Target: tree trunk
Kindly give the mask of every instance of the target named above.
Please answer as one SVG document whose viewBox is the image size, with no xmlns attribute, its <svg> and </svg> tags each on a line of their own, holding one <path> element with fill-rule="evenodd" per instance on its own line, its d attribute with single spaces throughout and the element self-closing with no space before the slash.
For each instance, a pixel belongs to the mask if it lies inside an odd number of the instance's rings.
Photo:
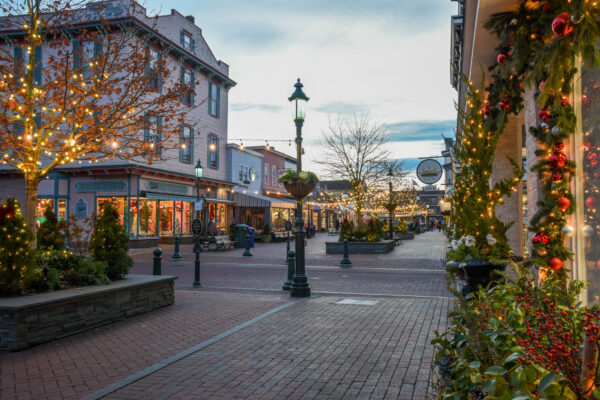
<svg viewBox="0 0 600 400">
<path fill-rule="evenodd" d="M 580 375 L 581 388 L 585 399 L 592 399 L 592 392 L 594 388 L 595 375 L 598 361 L 598 345 L 596 341 L 590 341 L 588 336 L 586 333 L 584 341 L 583 355 L 581 377 Z"/>
<path fill-rule="evenodd" d="M 25 196 L 26 194 L 25 203 L 25 216 L 26 222 L 29 227 L 34 234 L 34 238 L 32 244 L 32 248 L 37 248 L 36 229 L 37 231 L 36 222 L 36 216 L 37 194 L 38 186 L 40 182 L 40 178 L 26 174 L 25 177 Z"/>
</svg>

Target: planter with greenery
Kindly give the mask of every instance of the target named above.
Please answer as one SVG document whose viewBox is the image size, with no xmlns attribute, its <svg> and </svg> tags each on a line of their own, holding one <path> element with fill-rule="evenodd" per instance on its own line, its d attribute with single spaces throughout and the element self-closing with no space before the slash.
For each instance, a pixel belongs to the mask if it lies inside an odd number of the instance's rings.
<svg viewBox="0 0 600 400">
<path fill-rule="evenodd" d="M 263 243 L 270 243 L 271 241 L 271 228 L 269 224 L 267 223 L 263 225 L 262 239 Z"/>
<path fill-rule="evenodd" d="M 299 173 L 295 171 L 288 170 L 279 178 L 279 182 L 281 182 L 289 193 L 298 200 L 301 200 L 312 192 L 319 180 L 316 174 L 308 171 L 303 171 Z"/>
</svg>

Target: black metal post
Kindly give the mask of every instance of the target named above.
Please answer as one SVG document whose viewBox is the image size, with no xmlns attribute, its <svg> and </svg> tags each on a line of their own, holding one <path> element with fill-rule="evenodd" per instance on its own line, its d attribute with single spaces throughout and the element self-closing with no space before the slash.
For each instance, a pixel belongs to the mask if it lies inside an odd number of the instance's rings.
<svg viewBox="0 0 600 400">
<path fill-rule="evenodd" d="M 161 260 L 162 250 L 159 248 L 155 248 L 153 252 L 154 256 L 153 260 L 153 275 L 161 275 Z"/>
<path fill-rule="evenodd" d="M 293 281 L 295 265 L 296 260 L 295 259 L 295 253 L 293 250 L 289 250 L 287 254 L 287 263 L 288 267 L 287 278 L 283 285 L 282 290 L 291 290 L 291 287 L 293 283 Z"/>
<path fill-rule="evenodd" d="M 286 254 L 286 261 L 289 257 L 290 247 L 290 231 L 286 231 L 287 237 Z"/>
<path fill-rule="evenodd" d="M 305 236 L 304 221 L 302 215 L 302 200 L 297 200 L 296 216 L 295 223 L 295 236 L 296 244 L 295 242 L 296 264 L 295 273 L 293 277 L 293 283 L 290 292 L 291 297 L 309 297 L 311 292 L 305 272 Z M 301 158 L 302 144 L 302 138 L 301 133 L 304 120 L 297 117 L 294 121 L 296 126 L 297 163 L 297 171 L 299 174 L 302 170 Z"/>
<path fill-rule="evenodd" d="M 243 256 L 252 256 L 252 254 L 250 250 L 250 236 L 247 232 L 246 237 L 246 248 L 243 254 Z"/>
<path fill-rule="evenodd" d="M 390 220 L 389 221 L 389 239 L 393 241 L 394 236 L 393 227 L 393 219 L 392 198 L 393 193 L 392 188 L 392 183 L 390 180 L 389 185 L 389 205 L 390 203 L 389 216 Z"/>
<path fill-rule="evenodd" d="M 200 253 L 199 255 L 200 249 L 200 235 L 195 235 L 195 243 L 194 247 L 195 257 L 195 262 L 194 279 L 193 286 L 202 286 L 200 280 Z"/>
<path fill-rule="evenodd" d="M 179 245 L 179 237 L 180 236 L 176 235 L 174 237 L 174 252 L 171 258 L 171 260 L 178 260 L 182 259 L 182 255 L 180 254 Z"/>
<path fill-rule="evenodd" d="M 352 265 L 352 263 L 350 259 L 349 260 L 348 249 L 348 241 L 349 240 L 345 239 L 344 240 L 343 257 L 340 263 L 340 266 L 343 267 L 351 267 Z"/>
</svg>

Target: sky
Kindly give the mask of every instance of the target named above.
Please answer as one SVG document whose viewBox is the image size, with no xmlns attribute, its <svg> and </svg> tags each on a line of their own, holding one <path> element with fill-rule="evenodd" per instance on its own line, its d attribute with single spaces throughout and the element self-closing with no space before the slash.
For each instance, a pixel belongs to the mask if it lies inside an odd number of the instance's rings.
<svg viewBox="0 0 600 400">
<path fill-rule="evenodd" d="M 294 139 L 293 106 L 287 99 L 293 93 L 295 80 L 300 77 L 310 101 L 305 105 L 306 117 L 303 129 L 304 146 L 303 169 L 320 172 L 314 161 L 320 158 L 320 136 L 327 131 L 329 119 L 367 113 L 373 123 L 385 125 L 390 138 L 390 150 L 394 159 L 406 159 L 405 167 L 413 172 L 419 157 L 439 155 L 443 147 L 442 135 L 451 136 L 457 120 L 454 105 L 456 93 L 450 84 L 449 60 L 450 56 L 450 16 L 456 13 L 456 3 L 449 0 L 227 0 L 179 0 L 175 8 L 184 15 L 192 15 L 216 57 L 230 65 L 230 77 L 238 84 L 229 91 L 229 142 L 239 143 L 239 139 L 246 139 L 244 145 L 265 145 L 267 140 L 279 150 L 295 156 L 295 145 L 272 140 Z M 170 9 L 157 0 L 149 0 L 144 3 L 150 13 L 170 14 Z"/>
</svg>

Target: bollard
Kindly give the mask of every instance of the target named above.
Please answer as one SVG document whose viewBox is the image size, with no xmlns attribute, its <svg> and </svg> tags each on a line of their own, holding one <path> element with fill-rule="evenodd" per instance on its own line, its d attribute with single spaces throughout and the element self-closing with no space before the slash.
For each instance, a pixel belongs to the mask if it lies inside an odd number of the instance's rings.
<svg viewBox="0 0 600 400">
<path fill-rule="evenodd" d="M 201 248 L 200 243 L 200 239 L 199 235 L 196 235 L 195 238 L 194 251 L 195 255 L 194 270 L 194 280 L 193 285 L 194 287 L 198 287 L 202 286 L 200 280 L 200 259 L 199 255 Z"/>
<path fill-rule="evenodd" d="M 290 247 L 290 232 L 288 231 L 286 231 L 287 235 L 287 239 L 286 256 L 286 264 L 289 257 Z"/>
<path fill-rule="evenodd" d="M 250 250 L 250 236 L 247 232 L 246 237 L 246 248 L 243 254 L 243 256 L 252 256 L 252 254 Z"/>
<path fill-rule="evenodd" d="M 153 275 L 161 275 L 161 259 L 162 251 L 159 247 L 155 248 L 153 252 L 154 256 L 153 269 Z"/>
<path fill-rule="evenodd" d="M 175 235 L 174 240 L 174 252 L 171 258 L 171 260 L 175 260 L 174 261 L 182 259 L 182 255 L 180 254 L 179 245 L 179 236 L 177 235 Z"/>
<path fill-rule="evenodd" d="M 344 239 L 344 244 L 343 257 L 340 263 L 340 266 L 343 267 L 348 267 L 352 266 L 352 264 L 348 256 L 348 240 L 346 239 Z"/>
<path fill-rule="evenodd" d="M 293 277 L 295 270 L 295 253 L 292 249 L 288 251 L 287 259 L 288 271 L 287 275 L 287 279 L 284 283 L 282 289 L 283 290 L 290 290 L 293 283 Z"/>
</svg>

